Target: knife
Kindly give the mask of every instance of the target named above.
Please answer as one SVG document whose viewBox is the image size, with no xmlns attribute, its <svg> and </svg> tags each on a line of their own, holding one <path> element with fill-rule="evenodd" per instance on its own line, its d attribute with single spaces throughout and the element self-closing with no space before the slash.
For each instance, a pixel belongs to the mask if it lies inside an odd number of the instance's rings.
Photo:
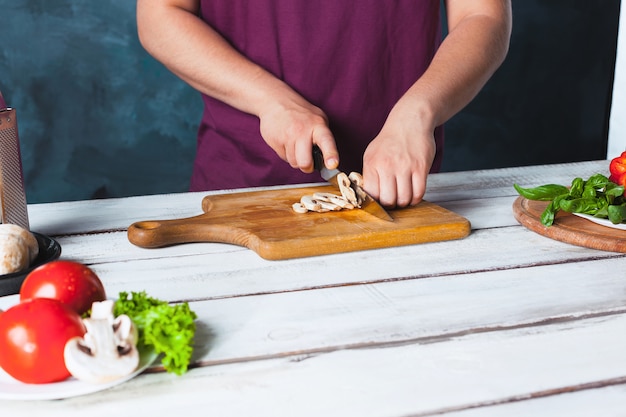
<svg viewBox="0 0 626 417">
<path fill-rule="evenodd" d="M 358 185 L 351 181 L 351 187 L 357 191 L 358 189 L 357 195 L 361 195 L 364 196 L 360 209 L 380 219 L 393 222 L 393 219 L 382 206 Z M 339 185 L 336 176 L 342 172 L 337 169 L 329 169 L 325 166 L 322 152 L 317 145 L 314 145 L 313 150 L 314 168 L 319 171 L 323 179 L 327 181 L 339 189 Z"/>
</svg>

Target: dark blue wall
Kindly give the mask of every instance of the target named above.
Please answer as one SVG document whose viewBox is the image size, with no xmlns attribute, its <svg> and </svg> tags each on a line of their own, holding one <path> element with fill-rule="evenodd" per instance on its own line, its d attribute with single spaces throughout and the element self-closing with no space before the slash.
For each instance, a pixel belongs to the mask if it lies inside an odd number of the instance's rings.
<svg viewBox="0 0 626 417">
<path fill-rule="evenodd" d="M 137 39 L 135 17 L 135 2 L 128 0 L 93 1 L 89 0 L 1 0 L 0 87 L 9 105 L 16 107 L 28 202 L 56 201 L 181 191 L 186 190 L 195 146 L 196 127 L 201 113 L 201 100 L 198 94 L 175 77 L 143 51 Z"/>
<path fill-rule="evenodd" d="M 201 112 L 201 101 L 198 94 L 172 75 L 143 51 L 136 37 L 135 2 L 130 0 L 0 0 L 0 86 L 9 104 L 17 110 L 28 199 L 30 203 L 186 191 L 195 147 L 196 128 Z M 619 4 L 619 0 L 514 0 L 514 35 L 508 59 L 476 100 L 448 124 L 444 170 L 461 170 L 604 158 L 606 143 L 606 124 L 612 79 Z"/>
<path fill-rule="evenodd" d="M 447 140 L 443 170 L 457 170 L 505 167 L 602 159 L 606 158 L 606 148 L 620 4 L 620 0 L 513 0 L 513 31 L 509 53 L 505 62 L 475 100 L 447 124 Z"/>
</svg>

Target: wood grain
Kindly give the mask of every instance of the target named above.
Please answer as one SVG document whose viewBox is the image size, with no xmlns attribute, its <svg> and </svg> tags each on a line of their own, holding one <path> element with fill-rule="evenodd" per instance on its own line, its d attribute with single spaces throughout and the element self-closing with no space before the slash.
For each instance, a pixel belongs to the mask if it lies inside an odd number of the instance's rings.
<svg viewBox="0 0 626 417">
<path fill-rule="evenodd" d="M 587 248 L 548 238 L 521 225 L 510 208 L 519 196 L 511 184 L 569 183 L 574 176 L 588 176 L 607 168 L 608 161 L 593 162 L 430 175 L 426 199 L 469 220 L 473 231 L 464 239 L 278 261 L 267 261 L 245 247 L 221 243 L 200 243 L 145 249 L 128 241 L 126 226 L 139 220 L 174 219 L 199 215 L 204 197 L 252 190 L 193 193 L 30 205 L 30 217 L 36 231 L 55 237 L 63 245 L 63 258 L 86 262 L 97 272 L 111 297 L 123 290 L 142 290 L 168 301 L 188 301 L 199 317 L 192 371 L 181 377 L 160 372 L 158 367 L 120 386 L 91 395 L 53 402 L 2 401 L 2 415 L 31 415 L 46 407 L 46 416 L 109 416 L 112 410 L 124 410 L 124 414 L 183 414 L 187 417 L 205 415 L 208 410 L 219 416 L 358 416 L 362 417 L 439 416 L 453 417 L 488 416 L 624 416 L 626 369 L 623 362 L 626 282 L 618 272 L 626 269 L 626 254 Z"/>
<path fill-rule="evenodd" d="M 193 242 L 218 242 L 238 245 L 251 249 L 263 258 L 271 260 L 289 259 L 370 249 L 458 239 L 465 237 L 470 233 L 470 222 L 461 216 L 425 200 L 416 206 L 390 212 L 394 222 L 383 221 L 359 209 L 320 213 L 311 212 L 304 214 L 295 213 L 290 206 L 304 195 L 319 192 L 336 192 L 333 186 L 320 186 L 279 190 L 269 190 L 205 196 L 202 202 L 203 214 L 181 219 L 144 221 L 133 223 L 128 230 L 128 238 L 131 243 L 144 248 L 153 248 Z"/>
<path fill-rule="evenodd" d="M 540 219 L 542 213 L 550 202 L 529 200 L 520 196 L 513 204 L 513 212 L 516 219 L 526 228 L 549 238 L 574 245 L 611 252 L 626 253 L 626 231 L 615 229 L 599 225 L 587 220 L 562 211 L 558 212 L 553 225 L 548 227 L 542 224 Z"/>
</svg>

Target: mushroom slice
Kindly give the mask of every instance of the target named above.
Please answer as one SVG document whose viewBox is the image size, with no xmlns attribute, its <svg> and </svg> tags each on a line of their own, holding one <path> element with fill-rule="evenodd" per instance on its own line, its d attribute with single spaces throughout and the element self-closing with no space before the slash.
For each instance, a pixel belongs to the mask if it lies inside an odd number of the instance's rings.
<svg viewBox="0 0 626 417">
<path fill-rule="evenodd" d="M 308 195 L 306 195 L 301 197 L 300 203 L 309 210 L 312 211 L 320 211 L 323 209 L 322 208 L 318 201 L 314 200 L 312 196 Z"/>
<path fill-rule="evenodd" d="M 333 195 L 330 199 L 332 203 L 333 203 L 339 206 L 343 209 L 354 209 L 355 207 L 342 196 L 337 196 Z"/>
<path fill-rule="evenodd" d="M 137 336 L 136 329 L 130 318 L 124 314 L 115 318 L 113 314 L 114 301 L 110 300 L 93 303 L 91 317 L 83 320 L 87 331 L 84 337 L 74 337 L 66 343 L 64 351 L 65 364 L 69 372 L 78 380 L 91 383 L 104 383 L 116 380 L 132 373 L 138 366 L 140 357 L 136 345 Z"/>
<path fill-rule="evenodd" d="M 359 186 L 359 187 L 363 187 L 364 182 L 361 174 L 357 172 L 351 172 L 348 176 L 351 182 Z"/>
<path fill-rule="evenodd" d="M 313 200 L 318 203 L 320 205 L 321 209 L 321 210 L 330 211 L 337 211 L 342 210 L 340 206 L 332 202 L 328 201 L 317 200 Z"/>
<path fill-rule="evenodd" d="M 306 213 L 309 211 L 302 203 L 298 202 L 297 202 L 292 205 L 292 207 L 293 211 L 297 213 L 302 214 Z"/>
<path fill-rule="evenodd" d="M 341 192 L 342 196 L 351 204 L 356 207 L 361 207 L 358 201 L 357 196 L 354 190 L 351 186 L 351 182 L 346 174 L 341 171 L 337 176 L 337 182 Z"/>
</svg>

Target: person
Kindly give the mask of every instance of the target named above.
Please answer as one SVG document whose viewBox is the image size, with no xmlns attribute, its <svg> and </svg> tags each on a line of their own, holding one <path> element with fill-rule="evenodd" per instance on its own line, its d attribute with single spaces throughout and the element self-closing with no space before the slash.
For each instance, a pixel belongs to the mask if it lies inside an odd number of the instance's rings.
<svg viewBox="0 0 626 417">
<path fill-rule="evenodd" d="M 428 174 L 440 169 L 443 143 L 442 125 L 473 99 L 504 59 L 508 50 L 512 21 L 510 0 L 445 0 L 448 32 L 442 41 L 441 0 L 137 0 L 138 37 L 145 50 L 203 95 L 204 111 L 198 131 L 197 148 L 190 189 L 196 191 L 321 181 L 313 169 L 312 147 L 319 145 L 327 167 L 363 173 L 364 189 L 385 207 L 403 207 L 417 204 L 425 194 Z"/>
</svg>

